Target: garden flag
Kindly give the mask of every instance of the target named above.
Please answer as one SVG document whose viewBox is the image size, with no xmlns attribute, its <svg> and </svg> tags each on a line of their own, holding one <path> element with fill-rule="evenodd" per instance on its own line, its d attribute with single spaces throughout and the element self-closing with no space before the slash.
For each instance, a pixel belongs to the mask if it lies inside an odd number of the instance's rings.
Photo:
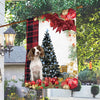
<svg viewBox="0 0 100 100">
<path fill-rule="evenodd" d="M 27 42 L 27 52 L 26 56 L 25 73 L 25 86 L 31 88 L 35 89 L 52 88 L 72 89 L 78 86 L 78 68 L 77 64 L 76 45 L 76 11 L 73 9 L 62 10 L 61 16 L 55 13 L 51 14 L 46 14 L 39 17 L 27 19 L 27 30 L 26 34 Z"/>
<path fill-rule="evenodd" d="M 27 20 L 27 28 L 26 32 L 27 44 L 27 52 L 29 52 L 29 50 L 33 47 L 38 45 L 38 29 L 39 21 L 37 20 L 38 21 L 34 21 L 34 18 L 31 18 Z M 30 80 L 30 71 L 29 66 L 30 62 L 27 58 L 27 57 L 26 55 L 26 59 L 25 70 L 25 82 L 29 82 Z"/>
</svg>

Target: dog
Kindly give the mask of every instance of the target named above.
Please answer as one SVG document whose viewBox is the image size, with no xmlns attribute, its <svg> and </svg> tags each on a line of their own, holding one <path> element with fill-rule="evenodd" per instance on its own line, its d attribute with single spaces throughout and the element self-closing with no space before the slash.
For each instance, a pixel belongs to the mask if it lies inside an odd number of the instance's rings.
<svg viewBox="0 0 100 100">
<path fill-rule="evenodd" d="M 41 79 L 42 81 L 42 68 L 43 68 L 42 64 L 40 60 L 40 57 L 44 57 L 44 50 L 41 46 L 37 45 L 39 46 L 36 46 L 30 49 L 27 56 L 28 60 L 32 61 L 30 63 L 30 80 L 32 81 L 36 81 L 37 79 Z"/>
</svg>

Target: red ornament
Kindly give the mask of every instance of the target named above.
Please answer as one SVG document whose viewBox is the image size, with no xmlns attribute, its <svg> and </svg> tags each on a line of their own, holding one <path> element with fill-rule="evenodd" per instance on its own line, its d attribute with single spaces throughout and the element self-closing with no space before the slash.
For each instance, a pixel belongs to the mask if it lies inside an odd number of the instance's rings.
<svg viewBox="0 0 100 100">
<path fill-rule="evenodd" d="M 45 81 L 44 80 L 45 87 L 49 86 L 49 83 Z"/>
<path fill-rule="evenodd" d="M 35 85 L 35 81 L 32 81 L 31 84 L 34 85 Z"/>
<path fill-rule="evenodd" d="M 56 79 L 54 78 L 52 78 L 52 82 L 51 80 L 52 84 L 55 84 Z"/>
<path fill-rule="evenodd" d="M 66 82 L 67 85 L 68 83 L 69 82 L 71 78 L 66 78 L 65 82 Z"/>
<path fill-rule="evenodd" d="M 67 84 L 64 80 L 61 84 L 61 88 L 62 87 Z"/>
<path fill-rule="evenodd" d="M 72 89 L 73 89 L 77 87 L 78 85 L 78 79 L 74 78 L 69 80 L 68 84 L 71 90 Z"/>
<path fill-rule="evenodd" d="M 49 81 L 48 77 L 45 77 L 45 81 L 49 82 Z"/>
<path fill-rule="evenodd" d="M 60 83 L 57 81 L 55 81 L 55 85 L 58 85 Z"/>
<path fill-rule="evenodd" d="M 39 87 L 40 86 L 42 82 L 41 79 L 37 79 L 39 80 L 36 80 L 36 85 L 37 83 Z"/>
<path fill-rule="evenodd" d="M 66 15 L 66 19 L 69 19 L 67 20 L 72 19 L 76 17 L 76 11 L 73 9 L 68 9 L 68 14 Z"/>
<path fill-rule="evenodd" d="M 28 85 L 32 85 L 32 83 L 30 82 L 28 82 Z"/>
</svg>

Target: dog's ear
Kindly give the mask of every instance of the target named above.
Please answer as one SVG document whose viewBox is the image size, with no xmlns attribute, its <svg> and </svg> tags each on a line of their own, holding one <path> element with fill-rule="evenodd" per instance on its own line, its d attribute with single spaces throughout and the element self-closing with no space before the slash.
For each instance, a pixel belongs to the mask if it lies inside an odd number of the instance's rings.
<svg viewBox="0 0 100 100">
<path fill-rule="evenodd" d="M 44 55 L 44 50 L 41 46 L 37 46 L 37 48 L 40 52 L 40 57 L 44 57 L 45 53 Z"/>
<path fill-rule="evenodd" d="M 31 48 L 28 53 L 27 56 L 28 60 L 33 60 L 34 59 L 35 49 L 33 48 Z"/>
</svg>

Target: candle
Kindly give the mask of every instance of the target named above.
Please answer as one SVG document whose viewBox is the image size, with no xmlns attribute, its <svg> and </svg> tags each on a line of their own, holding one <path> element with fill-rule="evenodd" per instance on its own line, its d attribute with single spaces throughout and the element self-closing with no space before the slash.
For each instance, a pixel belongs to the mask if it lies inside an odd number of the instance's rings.
<svg viewBox="0 0 100 100">
<path fill-rule="evenodd" d="M 89 64 L 89 69 L 92 69 L 92 61 L 90 61 Z"/>
</svg>

